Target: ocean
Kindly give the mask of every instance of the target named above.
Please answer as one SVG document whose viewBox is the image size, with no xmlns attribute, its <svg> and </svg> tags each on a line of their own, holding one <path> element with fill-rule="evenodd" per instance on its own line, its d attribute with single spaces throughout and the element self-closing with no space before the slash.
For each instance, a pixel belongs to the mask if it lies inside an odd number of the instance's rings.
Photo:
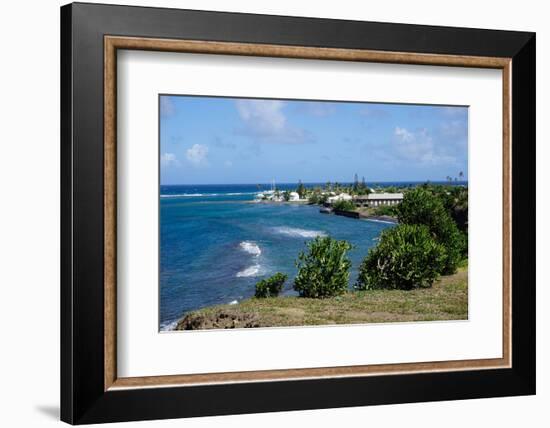
<svg viewBox="0 0 550 428">
<path fill-rule="evenodd" d="M 169 330 L 178 319 L 190 311 L 212 305 L 234 303 L 253 296 L 256 282 L 277 272 L 284 272 L 289 276 L 282 295 L 294 295 L 292 281 L 297 271 L 294 263 L 300 251 L 306 248 L 306 243 L 317 236 L 328 236 L 349 241 L 354 247 L 349 253 L 352 264 L 350 288 L 356 280 L 358 266 L 371 247 L 375 245 L 381 232 L 393 224 L 369 220 L 359 220 L 340 216 L 321 214 L 318 206 L 285 204 L 270 204 L 252 203 L 258 191 L 270 189 L 270 184 L 260 186 L 252 185 L 161 185 L 160 193 L 160 330 Z M 298 184 L 276 184 L 279 190 L 294 190 Z M 380 185 L 404 185 L 397 182 Z"/>
</svg>

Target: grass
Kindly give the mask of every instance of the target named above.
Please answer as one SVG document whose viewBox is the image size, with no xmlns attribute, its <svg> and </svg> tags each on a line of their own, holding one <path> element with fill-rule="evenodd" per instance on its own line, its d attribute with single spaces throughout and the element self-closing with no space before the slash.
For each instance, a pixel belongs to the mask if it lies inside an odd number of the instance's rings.
<svg viewBox="0 0 550 428">
<path fill-rule="evenodd" d="M 355 291 L 346 293 L 340 296 L 323 299 L 316 299 L 296 297 L 256 298 L 247 299 L 236 305 L 219 305 L 206 308 L 189 313 L 178 323 L 176 329 L 247 328 L 256 327 L 296 326 L 421 321 L 446 320 L 467 320 L 468 298 L 468 285 L 467 266 L 462 266 L 455 274 L 442 277 L 430 288 L 407 291 L 393 290 Z"/>
</svg>

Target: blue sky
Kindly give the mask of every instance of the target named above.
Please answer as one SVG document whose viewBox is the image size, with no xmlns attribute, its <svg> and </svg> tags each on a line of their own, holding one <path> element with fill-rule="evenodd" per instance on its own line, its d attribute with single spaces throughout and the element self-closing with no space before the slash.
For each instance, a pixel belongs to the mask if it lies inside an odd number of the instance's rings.
<svg viewBox="0 0 550 428">
<path fill-rule="evenodd" d="M 224 184 L 280 182 L 351 182 L 356 172 L 368 182 L 389 181 L 434 181 L 445 180 L 447 176 L 456 177 L 461 170 L 467 180 L 468 132 L 468 109 L 464 107 L 310 101 L 177 96 L 160 96 L 160 146 L 161 184 Z"/>
</svg>

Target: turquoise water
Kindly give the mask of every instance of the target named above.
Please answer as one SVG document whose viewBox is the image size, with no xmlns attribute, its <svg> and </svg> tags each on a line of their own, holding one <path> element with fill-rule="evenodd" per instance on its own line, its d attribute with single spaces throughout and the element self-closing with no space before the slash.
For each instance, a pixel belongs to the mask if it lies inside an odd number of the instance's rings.
<svg viewBox="0 0 550 428">
<path fill-rule="evenodd" d="M 285 272 L 289 277 L 282 294 L 293 295 L 292 280 L 296 273 L 295 261 L 300 251 L 304 250 L 306 242 L 317 236 L 328 236 L 349 241 L 355 247 L 349 254 L 352 264 L 350 286 L 355 282 L 358 266 L 381 232 L 392 224 L 318 213 L 319 206 L 253 203 L 255 195 L 259 190 L 257 186 L 243 185 L 204 186 L 161 186 L 160 213 L 161 246 L 160 251 L 160 327 L 165 329 L 187 312 L 207 306 L 238 301 L 253 296 L 256 282 L 277 272 Z M 296 184 L 278 185 L 280 189 L 295 189 Z"/>
</svg>

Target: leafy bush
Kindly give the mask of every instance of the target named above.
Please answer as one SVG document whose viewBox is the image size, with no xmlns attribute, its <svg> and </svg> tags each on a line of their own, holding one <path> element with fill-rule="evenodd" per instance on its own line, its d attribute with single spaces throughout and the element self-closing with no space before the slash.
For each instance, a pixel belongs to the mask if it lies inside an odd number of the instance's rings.
<svg viewBox="0 0 550 428">
<path fill-rule="evenodd" d="M 447 209 L 448 209 L 451 216 L 457 225 L 460 231 L 467 234 L 468 228 L 468 188 L 460 186 L 453 186 L 449 193 L 450 197 L 450 201 L 447 205 Z"/>
<path fill-rule="evenodd" d="M 311 204 L 318 204 L 322 203 L 322 196 L 324 196 L 317 192 L 314 192 L 310 194 L 308 198 L 308 203 Z"/>
<path fill-rule="evenodd" d="M 441 200 L 445 208 L 451 217 L 452 217 L 460 231 L 467 232 L 468 214 L 468 187 L 453 185 L 440 185 L 425 183 L 422 187 L 436 196 Z"/>
<path fill-rule="evenodd" d="M 389 216 L 395 216 L 397 212 L 397 206 L 382 205 L 374 208 L 374 214 L 380 216 L 384 215 Z"/>
<path fill-rule="evenodd" d="M 423 287 L 430 287 L 437 278 L 443 267 L 446 255 L 444 247 L 433 239 L 427 227 L 422 225 L 410 225 L 402 224 L 386 230 L 381 234 L 379 244 L 368 252 L 367 256 L 360 265 L 358 278 L 355 288 L 362 290 L 383 289 L 401 289 L 408 290 Z"/>
<path fill-rule="evenodd" d="M 426 226 L 431 234 L 437 242 L 443 245 L 445 249 L 445 255 L 442 273 L 449 274 L 455 272 L 464 252 L 465 240 L 455 223 L 445 208 L 441 199 L 425 188 L 416 188 L 405 193 L 403 201 L 397 207 L 398 219 L 400 223 L 411 225 L 417 224 Z"/>
<path fill-rule="evenodd" d="M 355 206 L 355 205 L 352 201 L 348 200 L 339 200 L 335 202 L 334 201 L 333 207 L 334 209 L 342 211 L 354 211 L 356 207 Z"/>
<path fill-rule="evenodd" d="M 287 279 L 287 275 L 282 273 L 277 273 L 269 278 L 265 279 L 258 282 L 255 287 L 255 297 L 260 298 L 275 297 L 279 294 L 282 289 L 284 284 Z"/>
<path fill-rule="evenodd" d="M 345 254 L 353 247 L 346 241 L 340 241 L 327 237 L 318 237 L 307 244 L 308 252 L 301 252 L 298 257 L 296 264 L 298 268 L 298 273 L 294 281 L 294 289 L 298 292 L 301 297 L 323 298 L 341 294 L 347 290 L 349 281 L 351 262 Z"/>
</svg>

